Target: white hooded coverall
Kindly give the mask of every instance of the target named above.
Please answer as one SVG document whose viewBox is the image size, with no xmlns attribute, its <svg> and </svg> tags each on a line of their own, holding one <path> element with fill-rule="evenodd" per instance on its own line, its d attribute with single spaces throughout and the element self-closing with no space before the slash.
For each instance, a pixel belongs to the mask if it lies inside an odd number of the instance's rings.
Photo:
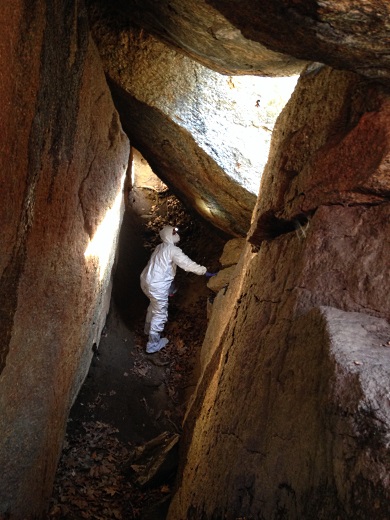
<svg viewBox="0 0 390 520">
<path fill-rule="evenodd" d="M 160 335 L 163 330 L 168 317 L 168 309 L 169 289 L 174 279 L 177 265 L 184 270 L 200 275 L 204 275 L 207 271 L 206 267 L 200 265 L 191 260 L 179 247 L 175 245 L 180 239 L 179 234 L 173 234 L 175 228 L 171 226 L 165 226 L 160 232 L 162 243 L 155 248 L 147 265 L 142 272 L 140 278 L 141 288 L 150 301 L 146 316 L 145 329 L 145 333 L 149 335 L 146 351 L 148 353 L 157 352 L 169 342 L 166 338 L 160 338 Z"/>
</svg>

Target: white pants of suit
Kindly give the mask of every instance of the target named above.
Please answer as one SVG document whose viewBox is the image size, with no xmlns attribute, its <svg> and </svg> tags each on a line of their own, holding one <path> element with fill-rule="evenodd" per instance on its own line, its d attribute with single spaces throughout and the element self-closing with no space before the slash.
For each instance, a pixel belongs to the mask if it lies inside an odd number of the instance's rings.
<svg viewBox="0 0 390 520">
<path fill-rule="evenodd" d="M 150 301 L 147 312 L 144 332 L 150 336 L 145 350 L 149 353 L 156 352 L 166 345 L 167 341 L 161 341 L 166 339 L 160 337 L 163 331 L 168 318 L 168 296 L 169 298 L 168 289 L 165 298 L 160 289 L 157 294 L 152 287 L 148 287 L 145 283 L 141 283 L 141 288 Z"/>
</svg>

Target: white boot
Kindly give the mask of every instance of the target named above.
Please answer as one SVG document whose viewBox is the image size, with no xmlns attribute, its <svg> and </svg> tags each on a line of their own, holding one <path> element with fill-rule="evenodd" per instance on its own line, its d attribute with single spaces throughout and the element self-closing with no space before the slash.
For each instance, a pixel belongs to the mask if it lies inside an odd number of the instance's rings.
<svg viewBox="0 0 390 520">
<path fill-rule="evenodd" d="M 167 338 L 160 338 L 160 334 L 153 334 L 149 335 L 149 340 L 146 346 L 146 353 L 151 354 L 159 351 L 167 345 L 169 341 Z"/>
<path fill-rule="evenodd" d="M 163 337 L 163 338 L 160 339 L 159 344 L 159 350 L 163 349 L 169 342 L 168 338 Z"/>
</svg>

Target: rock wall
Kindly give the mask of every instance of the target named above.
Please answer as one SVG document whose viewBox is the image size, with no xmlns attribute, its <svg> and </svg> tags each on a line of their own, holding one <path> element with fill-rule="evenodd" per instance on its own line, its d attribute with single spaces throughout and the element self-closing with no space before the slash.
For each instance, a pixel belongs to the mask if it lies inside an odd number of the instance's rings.
<svg viewBox="0 0 390 520">
<path fill-rule="evenodd" d="M 243 0 L 239 4 L 234 0 L 204 0 L 216 10 L 249 41 L 260 43 L 269 49 L 310 61 L 325 63 L 336 68 L 355 71 L 369 78 L 390 80 L 387 43 L 389 34 L 388 21 L 390 14 L 390 4 L 385 0 L 366 0 L 359 2 L 348 0 L 340 0 L 336 2 L 325 0 L 317 2 L 310 0 L 265 0 L 258 2 L 251 0 Z"/>
<path fill-rule="evenodd" d="M 389 141 L 388 123 L 390 111 L 388 89 L 368 82 L 361 77 L 325 68 L 321 71 L 309 72 L 302 78 L 300 91 L 292 95 L 289 111 L 281 115 L 273 139 L 274 153 L 269 157 L 268 174 L 263 177 L 262 191 L 268 195 L 260 198 L 255 209 L 254 222 L 250 234 L 250 242 L 255 244 L 265 238 L 275 236 L 309 223 L 311 217 L 319 206 L 354 205 L 380 205 L 387 202 L 390 189 L 390 182 L 388 173 Z M 310 104 L 311 111 L 306 110 Z"/>
<path fill-rule="evenodd" d="M 299 74 L 305 63 L 291 56 L 272 51 L 257 42 L 246 39 L 242 33 L 208 2 L 197 0 L 161 0 L 157 3 L 150 0 L 115 0 L 109 3 L 111 8 L 117 12 L 117 17 L 130 23 L 144 28 L 175 47 L 179 48 L 192 58 L 209 68 L 224 74 L 253 74 L 266 76 Z M 90 4 L 100 4 L 99 0 L 90 0 Z"/>
<path fill-rule="evenodd" d="M 367 82 L 355 75 L 325 68 L 303 76 L 293 96 L 278 121 L 252 225 L 248 244 L 235 269 L 227 291 L 218 293 L 203 347 L 204 369 L 185 421 L 178 486 L 168 516 L 169 520 L 190 519 L 245 518 L 282 519 L 384 519 L 390 515 L 390 487 L 388 478 L 390 417 L 388 379 L 390 374 L 390 305 L 385 282 L 390 277 L 389 179 L 389 93 L 380 86 Z"/>
<path fill-rule="evenodd" d="M 342 0 L 336 2 L 325 0 L 318 2 L 311 0 L 243 0 L 239 3 L 235 0 L 161 0 L 157 2 L 150 0 L 114 0 L 109 4 L 115 17 L 127 25 L 136 25 L 144 28 L 208 67 L 226 74 L 237 74 L 288 75 L 296 73 L 308 62 L 324 63 L 338 69 L 354 71 L 366 77 L 388 81 L 390 77 L 388 51 L 390 5 L 387 0 L 366 0 L 362 1 Z M 88 0 L 92 4 L 105 4 L 100 0 Z"/>
<path fill-rule="evenodd" d="M 65 2 L 61 0 L 30 2 L 19 0 L 11 3 L 3 2 L 0 8 L 0 96 L 2 100 L 0 172 L 1 192 L 4 198 L 0 208 L 2 236 L 0 247 L 0 468 L 0 514 L 8 513 L 10 518 L 27 518 L 39 516 L 50 494 L 70 406 L 87 372 L 94 344 L 98 342 L 109 304 L 111 276 L 121 215 L 123 173 L 127 166 L 129 146 L 111 99 L 97 51 L 90 37 L 85 9 L 80 1 Z"/>
</svg>

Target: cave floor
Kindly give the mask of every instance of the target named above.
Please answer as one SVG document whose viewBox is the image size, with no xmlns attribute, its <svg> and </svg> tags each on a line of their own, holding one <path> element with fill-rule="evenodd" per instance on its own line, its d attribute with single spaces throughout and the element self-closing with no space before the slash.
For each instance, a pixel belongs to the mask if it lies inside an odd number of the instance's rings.
<svg viewBox="0 0 390 520">
<path fill-rule="evenodd" d="M 94 354 L 88 375 L 69 416 L 68 427 L 47 518 L 65 519 L 119 519 L 162 520 L 166 518 L 177 466 L 177 444 L 167 455 L 163 455 L 164 441 L 179 438 L 186 405 L 196 384 L 199 355 L 207 324 L 207 299 L 210 295 L 205 278 L 178 270 L 176 278 L 180 290 L 169 303 L 169 318 L 164 335 L 169 338 L 169 343 L 163 351 L 150 355 L 145 353 L 146 337 L 143 333 L 143 322 L 148 302 L 137 286 L 133 286 L 131 298 L 121 298 L 121 290 L 113 292 L 114 296 L 98 350 Z M 196 250 L 207 256 L 208 267 L 216 266 L 224 241 L 213 236 L 198 223 L 190 246 L 182 249 L 199 264 L 203 258 L 196 258 Z M 160 470 L 150 477 L 149 470 L 161 458 Z M 158 445 L 151 450 L 144 449 L 151 443 Z M 123 288 L 123 280 L 118 280 L 119 289 Z M 135 224 L 124 220 L 124 226 Z M 118 273 L 122 269 L 119 260 Z M 115 293 L 119 302 L 115 302 Z"/>
</svg>

